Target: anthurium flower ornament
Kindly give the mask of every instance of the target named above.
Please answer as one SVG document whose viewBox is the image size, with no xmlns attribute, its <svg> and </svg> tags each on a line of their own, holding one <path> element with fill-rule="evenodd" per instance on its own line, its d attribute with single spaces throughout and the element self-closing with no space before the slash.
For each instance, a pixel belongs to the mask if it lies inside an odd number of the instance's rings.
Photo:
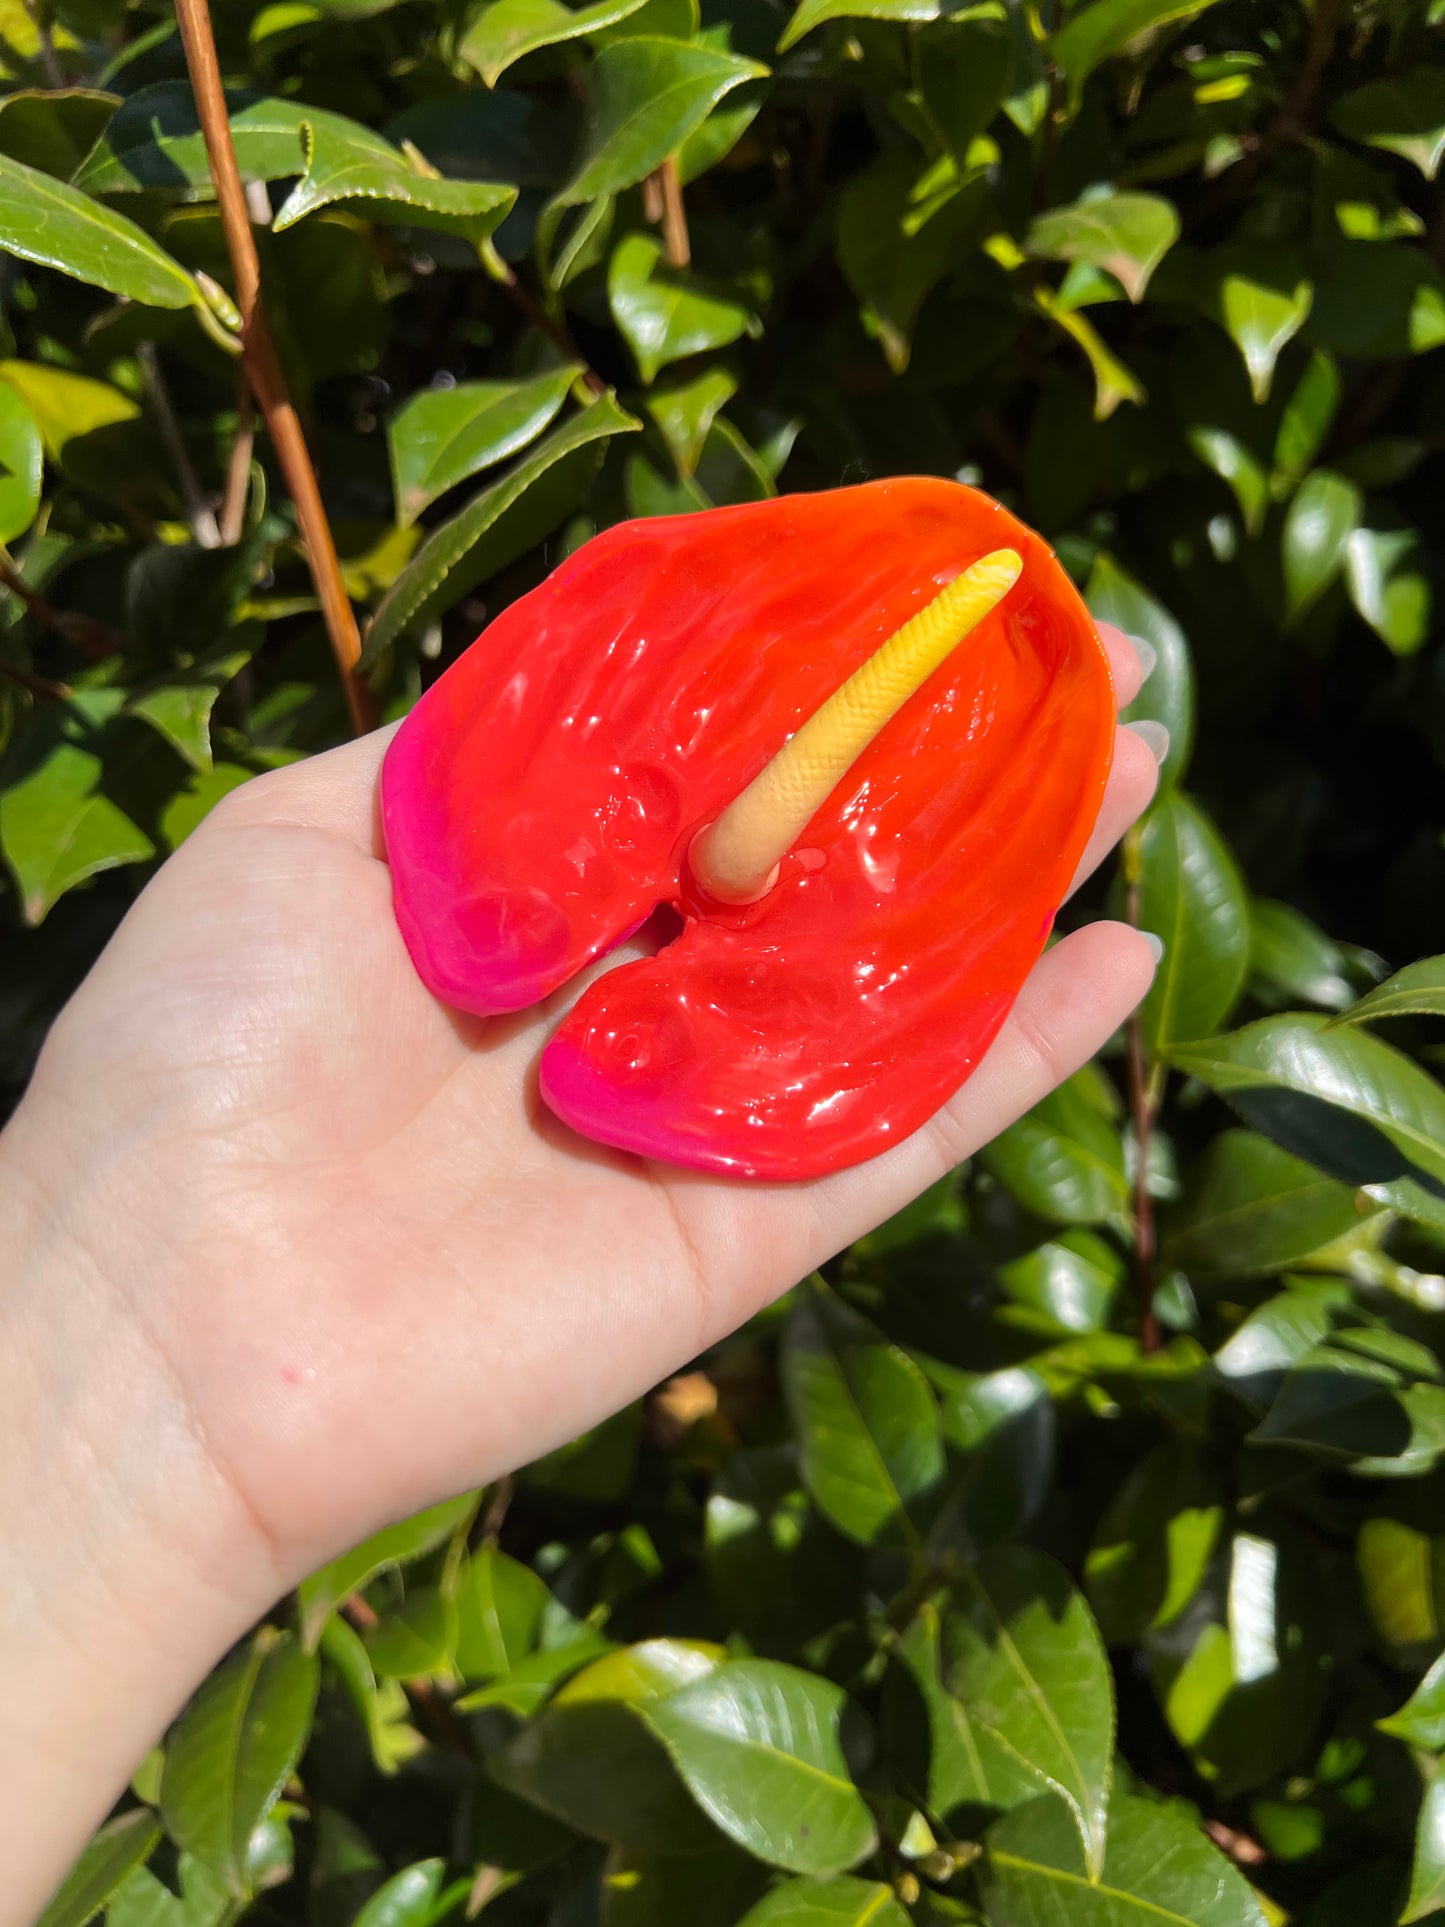
<svg viewBox="0 0 1445 1927">
<path fill-rule="evenodd" d="M 681 913 L 682 933 L 654 956 L 621 964 L 592 981 L 541 1054 L 541 1091 L 554 1113 L 588 1137 L 632 1152 L 717 1172 L 773 1179 L 808 1178 L 875 1154 L 922 1125 L 978 1065 L 1045 943 L 1100 808 L 1113 748 L 1114 692 L 1106 655 L 1086 608 L 1044 541 L 985 495 L 951 482 L 913 477 L 613 527 L 582 546 L 539 587 L 507 608 L 419 701 L 388 749 L 382 776 L 383 817 L 399 925 L 422 979 L 439 999 L 473 1014 L 512 1012 L 538 1003 L 668 904 Z"/>
</svg>

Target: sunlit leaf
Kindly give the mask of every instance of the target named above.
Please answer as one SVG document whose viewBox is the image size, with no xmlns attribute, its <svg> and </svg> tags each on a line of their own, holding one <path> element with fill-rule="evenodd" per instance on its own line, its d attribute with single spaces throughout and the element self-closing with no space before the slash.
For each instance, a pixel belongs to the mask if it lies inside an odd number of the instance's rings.
<svg viewBox="0 0 1445 1927">
<path fill-rule="evenodd" d="M 142 1866 L 161 1837 L 160 1821 L 148 1807 L 138 1807 L 107 1823 L 93 1837 L 39 1919 L 36 1927 L 86 1927 L 137 1867 Z"/>
</svg>

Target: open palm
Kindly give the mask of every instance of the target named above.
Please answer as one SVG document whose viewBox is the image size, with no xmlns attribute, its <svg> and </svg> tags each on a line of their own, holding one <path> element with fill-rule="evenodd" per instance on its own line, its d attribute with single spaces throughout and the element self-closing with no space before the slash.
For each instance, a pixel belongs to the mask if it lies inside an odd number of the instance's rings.
<svg viewBox="0 0 1445 1927">
<path fill-rule="evenodd" d="M 808 1185 L 723 1181 L 613 1153 L 576 1137 L 540 1104 L 534 1070 L 544 1040 L 578 984 L 534 1012 L 485 1022 L 440 1007 L 416 978 L 394 922 L 375 812 L 384 734 L 251 783 L 226 801 L 152 883 L 50 1039 L 30 1102 L 79 1112 L 66 1126 L 81 1180 L 106 1202 L 129 1312 L 182 1391 L 207 1449 L 269 1538 L 282 1576 L 292 1578 L 389 1519 L 506 1470 L 576 1435 L 686 1361 L 999 1131 L 1098 1048 L 1146 989 L 1152 965 L 1145 942 L 1122 926 L 1100 923 L 1066 938 L 1041 959 L 983 1067 L 926 1130 L 869 1164 Z M 1137 734 L 1121 730 L 1109 793 L 1084 868 L 1095 865 L 1150 797 L 1156 759 Z M 1136 692 L 1140 664 L 1126 640 L 1107 633 L 1121 699 Z"/>
</svg>

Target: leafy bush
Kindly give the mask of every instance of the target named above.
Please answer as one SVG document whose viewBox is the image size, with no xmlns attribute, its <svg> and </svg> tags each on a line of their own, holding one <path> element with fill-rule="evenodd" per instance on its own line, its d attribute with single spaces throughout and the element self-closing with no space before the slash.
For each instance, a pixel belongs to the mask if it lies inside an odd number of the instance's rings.
<svg viewBox="0 0 1445 1927">
<path fill-rule="evenodd" d="M 226 1 L 216 23 L 280 358 L 311 442 L 381 708 L 396 716 L 458 646 L 590 533 L 616 520 L 915 470 L 977 479 L 1047 533 L 1099 614 L 1152 641 L 1160 661 L 1135 712 L 1171 729 L 1161 797 L 1078 918 L 1112 901 L 1167 941 L 1160 976 L 1131 1034 L 962 1170 L 654 1396 L 501 1488 L 436 1508 L 319 1574 L 207 1683 L 47 1916 L 190 1927 L 247 1917 L 402 1927 L 467 1916 L 556 1927 L 897 1927 L 913 1923 L 1379 1927 L 1445 1901 L 1445 1364 L 1445 1094 L 1433 1075 L 1445 1002 L 1445 652 L 1428 647 L 1438 575 L 1427 510 L 1445 475 L 1445 204 L 1431 185 L 1445 142 L 1440 0 L 1091 0 L 1042 8 L 1006 0 L 653 0 Z M 46 1024 L 156 862 L 235 784 L 344 735 L 345 707 L 286 495 L 239 386 L 227 260 L 175 24 L 152 0 L 6 0 L 0 162 L 5 337 L 0 365 L 0 565 L 5 1080 L 18 1093 Z"/>
</svg>

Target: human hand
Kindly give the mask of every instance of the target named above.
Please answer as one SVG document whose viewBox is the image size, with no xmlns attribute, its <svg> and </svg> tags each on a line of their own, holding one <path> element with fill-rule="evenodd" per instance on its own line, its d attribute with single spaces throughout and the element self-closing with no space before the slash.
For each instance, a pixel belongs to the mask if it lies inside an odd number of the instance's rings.
<svg viewBox="0 0 1445 1927">
<path fill-rule="evenodd" d="M 1121 924 L 1096 924 L 1063 939 L 1040 960 L 982 1067 L 924 1131 L 872 1162 L 805 1185 L 730 1181 L 646 1163 L 577 1138 L 541 1105 L 534 1068 L 544 1039 L 581 984 L 515 1019 L 477 1021 L 439 1007 L 417 979 L 393 919 L 375 809 L 383 733 L 251 783 L 225 801 L 151 883 L 51 1035 L 29 1094 L 0 1148 L 37 1248 L 52 1253 L 42 1306 L 21 1278 L 17 1317 L 42 1384 L 56 1382 L 55 1345 L 108 1385 L 77 1414 L 86 1457 L 112 1451 L 106 1427 L 126 1438 L 117 1512 L 144 1512 L 146 1536 L 226 1604 L 195 1637 L 177 1637 L 135 1689 L 137 1734 L 113 1736 L 115 1761 L 144 1750 L 146 1692 L 181 1696 L 246 1620 L 315 1565 L 389 1520 L 517 1466 L 590 1427 L 712 1343 L 1000 1131 L 1099 1048 L 1146 990 L 1154 967 L 1147 941 Z M 1158 769 L 1150 744 L 1122 728 L 1106 800 L 1080 874 L 1093 868 L 1150 799 Z M 1121 702 L 1137 692 L 1141 662 L 1126 638 L 1104 629 Z M 123 1525 L 110 1518 L 100 1562 L 137 1565 Z M 150 1705 L 156 1728 L 173 1707 Z"/>
</svg>

